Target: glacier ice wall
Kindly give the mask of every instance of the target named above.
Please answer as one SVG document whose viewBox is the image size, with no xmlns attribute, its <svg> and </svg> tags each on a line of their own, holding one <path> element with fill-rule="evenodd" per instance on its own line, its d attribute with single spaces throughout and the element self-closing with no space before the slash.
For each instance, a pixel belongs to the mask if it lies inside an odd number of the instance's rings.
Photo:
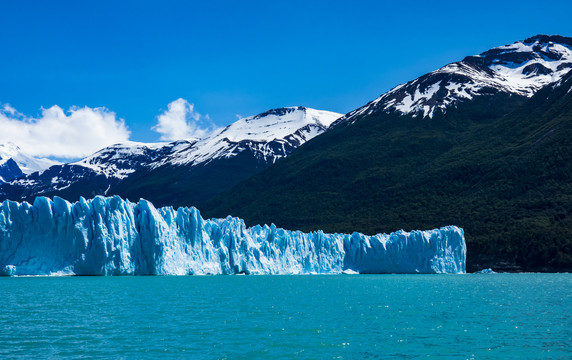
<svg viewBox="0 0 572 360">
<path fill-rule="evenodd" d="M 309 233 L 290 231 L 267 225 L 247 228 L 242 219 L 234 218 L 204 220 L 197 209 L 164 207 L 157 209 L 145 199 L 134 204 L 116 197 L 84 199 L 72 204 L 58 197 L 52 199 L 37 197 L 33 204 L 5 201 L 0 204 L 0 275 L 152 275 L 221 274 L 299 274 L 355 272 L 366 273 L 465 273 L 466 248 L 463 230 L 453 226 L 427 231 L 398 232 L 368 236 L 359 233 L 347 234 L 327 234 L 320 231 Z"/>
</svg>

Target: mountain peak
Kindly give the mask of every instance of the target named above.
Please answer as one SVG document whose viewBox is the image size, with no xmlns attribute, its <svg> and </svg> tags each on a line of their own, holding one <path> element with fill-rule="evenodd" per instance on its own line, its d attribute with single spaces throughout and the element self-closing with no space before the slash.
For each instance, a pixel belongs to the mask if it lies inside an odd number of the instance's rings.
<svg viewBox="0 0 572 360">
<path fill-rule="evenodd" d="M 37 158 L 25 152 L 18 146 L 12 142 L 8 142 L 0 145 L 0 165 L 6 164 L 8 160 L 13 160 L 24 174 L 29 174 L 37 171 L 41 171 L 60 163 L 49 159 L 41 158 Z M 11 168 L 13 168 L 12 164 Z"/>
<path fill-rule="evenodd" d="M 312 125 L 326 128 L 337 119 L 342 116 L 342 114 L 308 108 L 301 106 L 296 107 L 286 107 L 269 110 L 257 115 L 243 118 L 229 125 L 213 135 L 209 141 L 213 141 L 217 138 L 223 137 L 233 142 L 237 142 L 246 140 L 255 141 L 262 141 L 266 142 L 285 138 L 308 125 Z"/>
<path fill-rule="evenodd" d="M 0 144 L 0 158 L 1 158 L 7 154 L 15 154 L 21 152 L 21 150 L 17 145 L 12 142 L 8 142 L 6 143 Z"/>
<path fill-rule="evenodd" d="M 543 43 L 543 44 L 552 42 L 553 43 L 565 44 L 571 46 L 572 46 L 572 37 L 566 37 L 558 35 L 551 35 L 539 34 L 534 36 L 533 36 L 522 41 L 525 44 L 531 44 L 536 42 Z"/>
<path fill-rule="evenodd" d="M 306 112 L 307 108 L 303 106 L 300 106 L 296 107 L 284 107 L 273 109 L 268 110 L 262 113 L 255 116 L 249 117 L 255 119 L 259 118 L 263 118 L 271 115 L 282 116 L 283 116 L 296 111 L 301 111 Z"/>
<path fill-rule="evenodd" d="M 217 158 L 227 158 L 235 156 L 244 149 L 249 148 L 256 153 L 257 158 L 265 159 L 266 162 L 272 163 L 277 159 L 282 157 L 303 143 L 325 131 L 333 122 L 342 116 L 342 114 L 298 106 L 296 107 L 285 107 L 268 110 L 260 114 L 240 119 L 197 143 L 193 150 L 173 161 L 178 164 L 207 162 Z"/>
<path fill-rule="evenodd" d="M 503 93 L 526 97 L 530 97 L 543 87 L 557 82 L 572 69 L 572 38 L 555 35 L 537 35 L 525 40 L 493 48 L 478 55 L 468 56 L 461 61 L 452 63 L 409 82 L 398 86 L 369 103 L 338 120 L 335 124 L 343 122 L 352 123 L 359 117 L 377 112 L 396 112 L 400 114 L 410 114 L 414 117 L 432 118 L 437 111 L 445 113 L 449 107 L 454 106 L 465 100 L 471 100 L 476 97 Z"/>
<path fill-rule="evenodd" d="M 8 158 L 10 159 L 0 161 L 0 184 L 6 182 L 10 181 L 23 175 L 22 171 L 16 162 L 12 158 Z"/>
</svg>

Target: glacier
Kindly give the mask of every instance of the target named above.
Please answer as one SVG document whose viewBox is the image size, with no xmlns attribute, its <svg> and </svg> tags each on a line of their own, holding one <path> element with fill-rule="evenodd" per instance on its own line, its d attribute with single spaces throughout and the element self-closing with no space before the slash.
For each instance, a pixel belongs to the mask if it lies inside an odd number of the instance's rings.
<svg viewBox="0 0 572 360">
<path fill-rule="evenodd" d="M 10 276 L 33 275 L 193 275 L 224 274 L 328 274 L 351 273 L 465 273 L 466 247 L 463 229 L 453 226 L 427 231 L 398 232 L 369 236 L 355 232 L 351 234 L 328 234 L 321 231 L 307 233 L 282 229 L 272 225 L 247 227 L 242 219 L 233 217 L 204 220 L 195 207 L 182 207 L 175 210 L 171 207 L 155 208 L 151 202 L 142 199 L 137 204 L 118 197 L 97 197 L 87 200 L 83 198 L 73 204 L 60 198 L 37 197 L 33 203 L 6 201 L 0 203 L 0 275 Z"/>
</svg>

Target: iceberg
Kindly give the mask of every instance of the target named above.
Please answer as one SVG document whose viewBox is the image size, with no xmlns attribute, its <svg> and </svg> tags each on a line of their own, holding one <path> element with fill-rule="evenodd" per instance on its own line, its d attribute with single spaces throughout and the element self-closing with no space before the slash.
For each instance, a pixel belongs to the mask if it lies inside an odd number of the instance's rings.
<svg viewBox="0 0 572 360">
<path fill-rule="evenodd" d="M 33 203 L 6 201 L 0 203 L 0 268 L 3 275 L 196 275 L 219 274 L 329 274 L 354 273 L 465 273 L 466 247 L 463 229 L 453 226 L 427 231 L 398 232 L 369 236 L 360 233 L 346 234 L 328 234 L 321 231 L 307 233 L 282 229 L 272 225 L 247 227 L 242 219 L 232 217 L 204 220 L 195 207 L 182 207 L 175 210 L 171 207 L 156 208 L 149 201 L 129 202 L 117 196 L 105 197 L 98 196 L 89 200 L 82 198 L 74 204 L 60 198 L 37 197 Z"/>
<path fill-rule="evenodd" d="M 486 268 L 484 269 L 483 269 L 474 273 L 478 274 L 495 274 L 497 273 L 490 268 Z"/>
</svg>

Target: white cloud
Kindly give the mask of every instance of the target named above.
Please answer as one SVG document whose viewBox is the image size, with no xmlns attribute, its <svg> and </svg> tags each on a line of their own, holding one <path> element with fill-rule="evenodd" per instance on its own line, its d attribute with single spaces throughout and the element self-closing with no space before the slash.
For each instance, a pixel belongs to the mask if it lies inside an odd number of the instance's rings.
<svg viewBox="0 0 572 360">
<path fill-rule="evenodd" d="M 130 133 L 123 119 L 118 119 L 115 113 L 103 107 L 94 108 L 84 107 L 72 107 L 66 112 L 56 105 L 46 109 L 41 108 L 41 114 L 38 118 L 28 117 L 19 112 L 8 104 L 4 104 L 0 109 L 0 143 L 6 143 L 11 142 L 17 145 L 28 154 L 35 156 L 50 157 L 71 159 L 83 157 L 110 145 L 127 141 L 129 140 Z"/>
<path fill-rule="evenodd" d="M 189 103 L 187 100 L 180 98 L 168 104 L 168 109 L 157 117 L 157 124 L 151 129 L 161 134 L 160 140 L 166 141 L 183 139 L 188 138 L 203 138 L 213 132 L 215 128 L 207 114 L 203 116 L 194 110 L 194 104 Z"/>
<path fill-rule="evenodd" d="M 8 114 L 13 115 L 17 114 L 17 110 L 8 104 L 4 104 L 3 107 L 3 111 Z"/>
</svg>

